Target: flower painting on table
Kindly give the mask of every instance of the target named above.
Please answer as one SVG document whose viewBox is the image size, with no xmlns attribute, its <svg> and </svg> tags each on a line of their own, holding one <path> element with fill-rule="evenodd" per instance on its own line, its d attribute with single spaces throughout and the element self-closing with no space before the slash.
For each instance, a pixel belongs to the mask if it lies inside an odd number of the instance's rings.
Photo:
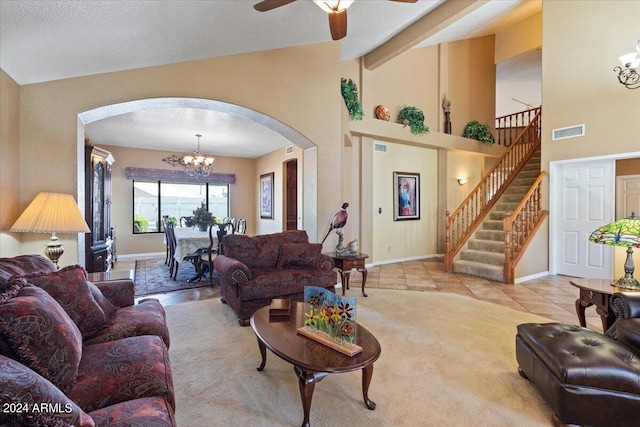
<svg viewBox="0 0 640 427">
<path fill-rule="evenodd" d="M 340 345 L 346 345 L 355 344 L 356 330 L 356 298 L 340 296 L 321 287 L 310 286 L 306 286 L 304 294 L 305 320 L 305 328 L 314 332 L 326 334 L 332 341 Z"/>
</svg>

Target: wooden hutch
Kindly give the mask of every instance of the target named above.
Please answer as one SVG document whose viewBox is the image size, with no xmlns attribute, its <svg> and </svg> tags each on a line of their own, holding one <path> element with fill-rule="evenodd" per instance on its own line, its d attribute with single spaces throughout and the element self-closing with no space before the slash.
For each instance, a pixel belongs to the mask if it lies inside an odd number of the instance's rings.
<svg viewBox="0 0 640 427">
<path fill-rule="evenodd" d="M 91 231 L 85 238 L 85 245 L 86 269 L 89 273 L 110 271 L 115 262 L 115 256 L 114 233 L 110 223 L 111 215 L 111 202 L 112 196 L 111 169 L 114 159 L 110 152 L 95 146 L 86 138 L 85 143 L 85 218 Z"/>
</svg>

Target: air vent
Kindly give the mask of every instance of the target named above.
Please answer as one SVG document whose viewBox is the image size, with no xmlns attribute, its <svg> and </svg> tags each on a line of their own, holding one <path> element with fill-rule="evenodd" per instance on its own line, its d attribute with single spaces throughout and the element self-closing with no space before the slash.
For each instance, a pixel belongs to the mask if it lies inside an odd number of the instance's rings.
<svg viewBox="0 0 640 427">
<path fill-rule="evenodd" d="M 552 130 L 552 140 L 559 140 L 564 139 L 585 136 L 585 124 L 568 127 L 556 129 Z"/>
<path fill-rule="evenodd" d="M 386 144 L 378 143 L 374 143 L 374 151 L 383 153 L 387 153 L 388 149 L 388 147 Z"/>
<path fill-rule="evenodd" d="M 292 145 L 290 145 L 285 147 L 285 155 L 292 155 L 294 152 L 294 146 Z"/>
</svg>

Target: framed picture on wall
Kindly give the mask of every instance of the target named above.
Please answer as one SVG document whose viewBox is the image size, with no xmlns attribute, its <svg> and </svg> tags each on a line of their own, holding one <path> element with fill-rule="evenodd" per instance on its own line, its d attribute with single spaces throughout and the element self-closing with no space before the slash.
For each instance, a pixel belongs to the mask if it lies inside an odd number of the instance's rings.
<svg viewBox="0 0 640 427">
<path fill-rule="evenodd" d="M 420 173 L 393 172 L 394 200 L 394 221 L 405 220 L 411 220 L 420 219 Z"/>
<path fill-rule="evenodd" d="M 273 219 L 273 209 L 274 187 L 274 173 L 272 172 L 260 176 L 260 217 L 263 219 Z"/>
</svg>

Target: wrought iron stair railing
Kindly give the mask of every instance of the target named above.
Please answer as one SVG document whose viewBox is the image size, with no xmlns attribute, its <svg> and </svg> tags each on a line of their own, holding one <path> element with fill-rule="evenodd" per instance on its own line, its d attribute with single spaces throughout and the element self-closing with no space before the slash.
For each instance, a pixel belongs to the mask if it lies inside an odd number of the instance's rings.
<svg viewBox="0 0 640 427">
<path fill-rule="evenodd" d="M 541 116 L 541 109 L 536 109 L 537 113 L 523 129 L 491 169 L 463 202 L 451 215 L 449 211 L 446 212 L 445 248 L 444 264 L 447 271 L 452 273 L 454 258 L 484 219 L 499 198 L 518 173 L 540 146 L 541 142 L 540 134 Z"/>
</svg>

